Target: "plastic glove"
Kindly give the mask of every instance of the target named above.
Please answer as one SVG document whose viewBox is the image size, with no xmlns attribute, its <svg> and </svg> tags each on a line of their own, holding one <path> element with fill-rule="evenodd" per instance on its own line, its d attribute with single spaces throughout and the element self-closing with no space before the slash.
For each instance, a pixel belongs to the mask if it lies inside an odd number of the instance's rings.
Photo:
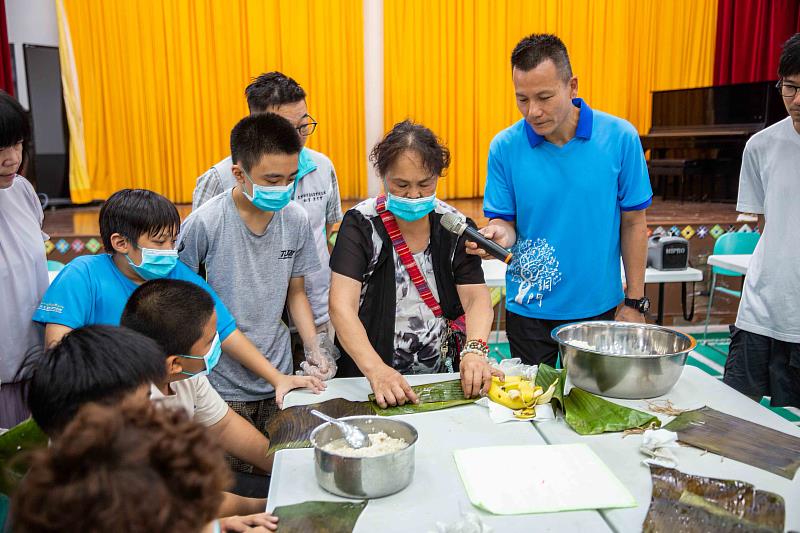
<svg viewBox="0 0 800 533">
<path fill-rule="evenodd" d="M 330 379 L 336 374 L 337 366 L 335 360 L 338 352 L 326 333 L 321 333 L 316 336 L 315 345 L 311 346 L 304 346 L 305 361 L 300 363 L 301 371 L 303 375 L 315 376 L 322 380 L 326 380 Z"/>
</svg>

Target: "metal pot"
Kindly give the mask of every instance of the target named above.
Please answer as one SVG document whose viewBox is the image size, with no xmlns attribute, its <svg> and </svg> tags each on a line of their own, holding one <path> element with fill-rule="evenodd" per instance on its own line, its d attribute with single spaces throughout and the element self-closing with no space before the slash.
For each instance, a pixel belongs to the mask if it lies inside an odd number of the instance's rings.
<svg viewBox="0 0 800 533">
<path fill-rule="evenodd" d="M 667 393 L 680 378 L 689 352 L 695 348 L 696 342 L 693 337 L 662 326 L 610 321 L 590 321 L 563 325 L 553 330 L 551 336 L 559 344 L 562 361 L 572 384 L 587 391 L 604 396 L 631 399 L 653 398 Z M 573 341 L 583 341 L 594 349 L 575 347 Z"/>
<path fill-rule="evenodd" d="M 412 481 L 414 472 L 415 444 L 418 438 L 417 430 L 408 423 L 379 416 L 353 416 L 340 419 L 356 426 L 367 434 L 383 431 L 391 437 L 404 439 L 408 444 L 407 448 L 378 457 L 346 457 L 328 452 L 321 449 L 324 445 L 344 437 L 339 429 L 327 422 L 314 429 L 310 436 L 310 440 L 315 449 L 315 474 L 320 487 L 336 495 L 353 498 L 375 498 L 393 494 L 407 487 Z"/>
</svg>

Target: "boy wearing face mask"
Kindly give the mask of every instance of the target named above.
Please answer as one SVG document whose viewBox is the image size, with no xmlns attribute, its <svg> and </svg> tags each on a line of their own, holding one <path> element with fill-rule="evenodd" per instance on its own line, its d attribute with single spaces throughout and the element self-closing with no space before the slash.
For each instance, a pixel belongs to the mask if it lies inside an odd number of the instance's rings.
<svg viewBox="0 0 800 533">
<path fill-rule="evenodd" d="M 138 286 L 151 279 L 164 278 L 185 280 L 203 288 L 214 298 L 217 317 L 217 330 L 224 353 L 275 385 L 280 399 L 292 388 L 309 387 L 317 391 L 325 387 L 318 379 L 305 376 L 286 376 L 276 370 L 238 328 L 232 315 L 207 283 L 178 260 L 178 255 L 174 247 L 180 224 L 180 218 L 176 208 L 167 198 L 151 191 L 139 189 L 125 189 L 112 194 L 100 211 L 100 233 L 107 253 L 76 258 L 67 265 L 49 287 L 33 316 L 33 320 L 45 325 L 45 344 L 50 347 L 73 329 L 92 324 L 118 325 L 127 300 Z"/>
<path fill-rule="evenodd" d="M 302 145 L 297 131 L 286 119 L 272 113 L 260 113 L 243 118 L 231 131 L 231 148 L 236 187 L 209 200 L 187 218 L 182 228 L 179 254 L 182 261 L 195 272 L 204 268 L 209 283 L 238 318 L 239 326 L 281 372 L 292 372 L 289 330 L 281 320 L 285 301 L 306 348 L 314 371 L 323 379 L 331 378 L 336 368 L 326 349 L 320 347 L 312 312 L 304 287 L 304 276 L 316 272 L 320 267 L 306 212 L 291 199 L 298 170 L 298 158 Z M 223 358 L 209 379 L 214 387 L 233 409 L 265 433 L 268 419 L 277 410 L 273 386 L 237 363 Z M 248 466 L 232 461 L 234 471 L 249 472 Z"/>
<path fill-rule="evenodd" d="M 152 384 L 151 399 L 164 405 L 185 410 L 193 420 L 207 427 L 227 452 L 267 472 L 271 470 L 272 458 L 266 456 L 269 440 L 229 407 L 210 384 L 208 378 L 220 360 L 221 347 L 217 330 L 217 315 L 212 297 L 197 285 L 180 280 L 158 279 L 143 284 L 131 295 L 122 314 L 121 325 L 138 332 L 156 341 L 166 352 L 166 380 Z"/>
</svg>

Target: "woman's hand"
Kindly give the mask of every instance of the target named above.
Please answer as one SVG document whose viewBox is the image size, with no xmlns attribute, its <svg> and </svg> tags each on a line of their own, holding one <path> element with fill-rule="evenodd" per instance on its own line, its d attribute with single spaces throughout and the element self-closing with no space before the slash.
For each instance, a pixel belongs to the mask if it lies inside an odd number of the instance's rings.
<svg viewBox="0 0 800 533">
<path fill-rule="evenodd" d="M 242 532 L 273 531 L 277 530 L 278 520 L 279 518 L 269 513 L 264 512 L 245 516 L 232 516 L 219 519 L 220 529 L 223 533 L 232 532 L 238 533 Z"/>
<path fill-rule="evenodd" d="M 278 407 L 282 409 L 284 397 L 289 391 L 299 388 L 308 388 L 317 395 L 327 387 L 319 378 L 312 376 L 299 376 L 283 375 L 275 389 L 275 399 Z"/>
<path fill-rule="evenodd" d="M 491 366 L 486 358 L 473 352 L 467 352 L 462 357 L 459 365 L 462 388 L 464 394 L 466 398 L 478 397 L 484 394 L 488 391 L 492 379 L 493 371 Z"/>
<path fill-rule="evenodd" d="M 382 408 L 389 406 L 402 405 L 408 402 L 419 403 L 418 398 L 406 380 L 399 372 L 385 364 L 381 364 L 372 371 L 366 374 L 378 404 Z"/>
</svg>

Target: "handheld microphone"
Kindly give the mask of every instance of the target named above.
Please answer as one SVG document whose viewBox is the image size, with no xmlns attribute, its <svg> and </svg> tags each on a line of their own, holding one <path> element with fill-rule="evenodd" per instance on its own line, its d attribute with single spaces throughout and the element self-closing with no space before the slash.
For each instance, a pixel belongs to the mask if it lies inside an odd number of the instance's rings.
<svg viewBox="0 0 800 533">
<path fill-rule="evenodd" d="M 457 215 L 453 213 L 445 213 L 440 221 L 441 225 L 447 230 L 460 236 L 466 235 L 467 240 L 474 242 L 482 249 L 494 257 L 508 264 L 513 259 L 513 254 L 508 250 L 484 236 L 475 229 L 471 227 Z"/>
</svg>

